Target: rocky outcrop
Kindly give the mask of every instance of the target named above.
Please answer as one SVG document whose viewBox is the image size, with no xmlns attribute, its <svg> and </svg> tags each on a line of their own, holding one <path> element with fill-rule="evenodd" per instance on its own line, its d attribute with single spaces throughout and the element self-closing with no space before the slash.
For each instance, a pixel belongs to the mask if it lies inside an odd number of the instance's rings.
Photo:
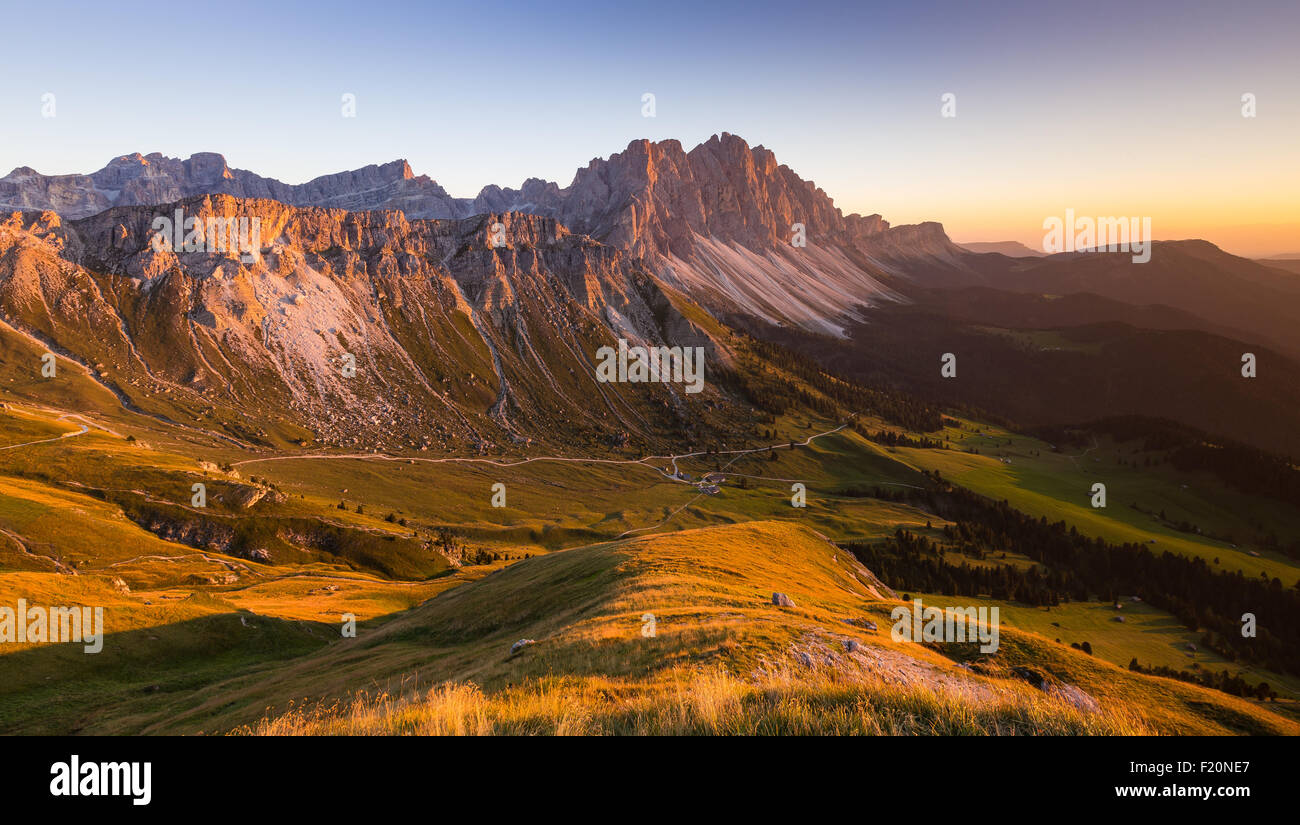
<svg viewBox="0 0 1300 825">
<path fill-rule="evenodd" d="M 671 384 L 617 385 L 597 382 L 595 352 L 623 337 L 633 344 L 704 347 L 714 368 L 725 360 L 725 350 L 695 324 L 641 264 L 616 248 L 572 232 L 553 218 L 505 212 L 449 221 L 414 220 L 402 212 L 291 207 L 280 201 L 202 195 L 158 207 L 117 207 L 70 222 L 51 212 L 15 213 L 0 220 L 0 314 L 16 329 L 82 362 L 92 377 L 138 408 L 174 420 L 195 421 L 244 441 L 269 441 L 276 421 L 312 431 L 316 445 L 374 449 L 492 448 L 542 439 L 583 437 L 600 444 L 619 433 L 693 432 L 737 408 L 712 382 L 696 397 Z M 177 213 L 196 219 L 203 242 L 194 252 L 155 242 L 154 220 Z M 260 226 L 255 249 L 220 243 L 208 220 Z"/>
<path fill-rule="evenodd" d="M 718 311 L 745 313 L 776 324 L 795 324 L 831 334 L 841 334 L 845 318 L 859 317 L 858 307 L 902 299 L 887 280 L 907 275 L 915 263 L 919 269 L 962 269 L 964 252 L 949 241 L 938 224 L 893 228 L 879 215 L 842 214 L 826 193 L 778 162 L 770 149 L 750 146 L 738 136 L 723 133 L 687 152 L 678 141 L 633 141 L 624 152 L 590 162 L 565 189 L 532 180 L 519 191 L 493 190 L 492 201 L 519 210 L 553 215 L 569 227 L 646 259 L 657 274 Z"/>
</svg>

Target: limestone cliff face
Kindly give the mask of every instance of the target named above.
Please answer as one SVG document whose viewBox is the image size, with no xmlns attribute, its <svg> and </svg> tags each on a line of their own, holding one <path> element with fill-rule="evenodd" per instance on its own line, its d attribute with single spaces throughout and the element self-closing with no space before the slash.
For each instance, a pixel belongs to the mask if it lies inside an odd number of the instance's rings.
<svg viewBox="0 0 1300 825">
<path fill-rule="evenodd" d="M 311 432 L 318 443 L 361 448 L 491 448 L 528 439 L 578 438 L 604 442 L 630 433 L 694 432 L 732 404 L 715 386 L 691 398 L 672 385 L 611 385 L 596 381 L 594 353 L 619 338 L 657 345 L 705 346 L 715 359 L 724 355 L 706 333 L 680 313 L 656 279 L 620 250 L 571 232 L 552 218 L 510 212 L 449 221 L 411 220 L 404 212 L 303 208 L 272 200 L 206 194 L 158 207 L 120 206 L 71 222 L 52 212 L 13 213 L 0 221 L 0 313 L 11 328 L 83 363 L 95 379 L 140 409 L 178 420 L 192 419 L 246 441 L 269 440 L 277 423 Z M 196 220 L 203 244 L 155 243 L 155 221 L 177 212 Z M 234 230 L 219 244 L 209 218 L 258 227 L 252 249 L 238 247 Z"/>
<path fill-rule="evenodd" d="M 901 299 L 886 283 L 889 276 L 903 274 L 893 256 L 871 256 L 873 248 L 889 245 L 890 227 L 880 216 L 844 215 L 824 192 L 778 163 L 772 152 L 760 146 L 751 148 L 742 138 L 724 133 L 686 152 L 678 141 L 636 141 L 606 160 L 593 160 L 566 189 L 532 183 L 518 192 L 494 192 L 494 197 L 517 208 L 555 216 L 570 227 L 645 259 L 654 272 L 716 311 L 749 314 L 777 324 L 795 324 L 834 334 L 864 305 Z M 937 243 L 948 243 L 940 228 Z"/>
<path fill-rule="evenodd" d="M 879 215 L 842 214 L 826 193 L 782 164 L 765 147 L 751 147 L 739 136 L 723 133 L 687 152 L 678 141 L 633 141 L 623 152 L 589 162 L 566 188 L 531 179 L 519 190 L 485 189 L 478 199 L 485 205 L 554 216 L 571 228 L 642 258 L 654 272 L 717 312 L 751 314 L 776 324 L 795 324 L 831 334 L 841 334 L 844 320 L 857 316 L 859 307 L 902 298 L 889 282 L 916 274 L 963 273 L 965 252 L 951 243 L 939 224 L 893 227 Z"/>
<path fill-rule="evenodd" d="M 794 223 L 802 223 L 810 238 L 823 244 L 839 244 L 889 228 L 880 216 L 844 216 L 823 191 L 794 174 L 788 167 L 778 164 L 773 153 L 762 147 L 750 148 L 742 138 L 724 132 L 686 153 L 679 141 L 633 141 L 626 150 L 605 160 L 595 160 L 578 172 L 569 189 L 546 191 L 549 198 L 532 195 L 529 199 L 577 230 L 598 237 L 640 255 L 689 256 L 695 236 L 709 237 L 755 249 L 790 244 Z"/>
</svg>

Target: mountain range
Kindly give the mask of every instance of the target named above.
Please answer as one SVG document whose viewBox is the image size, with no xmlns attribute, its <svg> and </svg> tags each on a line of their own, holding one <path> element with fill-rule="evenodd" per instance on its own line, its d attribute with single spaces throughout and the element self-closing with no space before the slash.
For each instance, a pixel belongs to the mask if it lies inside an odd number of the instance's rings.
<svg viewBox="0 0 1300 825">
<path fill-rule="evenodd" d="M 489 213 L 523 212 L 555 219 L 570 229 L 645 259 L 652 271 L 672 285 L 701 296 L 718 307 L 837 334 L 856 307 L 899 298 L 880 279 L 904 272 L 917 258 L 930 265 L 958 266 L 963 251 L 951 243 L 938 223 L 893 227 L 879 216 L 844 215 L 824 192 L 778 163 L 771 151 L 724 132 L 686 153 L 679 141 L 634 141 L 623 151 L 579 169 L 569 187 L 532 178 L 516 189 L 487 186 L 474 198 L 452 198 L 435 180 L 414 174 L 405 159 L 320 177 L 301 185 L 290 185 L 243 170 L 231 169 L 221 155 L 201 152 L 186 160 L 139 154 L 123 155 L 91 175 L 44 176 L 24 166 L 0 179 L 0 209 L 50 211 L 74 220 L 115 207 L 164 205 L 203 193 L 273 200 L 289 205 L 358 211 L 398 210 L 411 219 L 457 220 Z M 791 246 L 796 224 L 803 224 L 807 247 Z"/>
<path fill-rule="evenodd" d="M 202 195 L 177 202 L 176 207 L 197 217 L 257 218 L 268 241 L 252 264 L 233 249 L 224 253 L 157 250 L 151 242 L 154 208 L 127 205 L 66 223 L 53 213 L 17 213 L 0 227 L 0 307 L 6 324 L 78 362 L 132 407 L 172 419 L 217 422 L 232 437 L 260 441 L 284 421 L 283 440 L 302 427 L 326 444 L 380 448 L 479 447 L 522 440 L 548 429 L 605 440 L 626 432 L 690 431 L 703 416 L 687 412 L 690 405 L 714 404 L 714 391 L 691 397 L 656 383 L 640 392 L 596 380 L 591 353 L 618 340 L 669 340 L 719 353 L 711 338 L 678 307 L 687 305 L 619 250 L 568 231 L 552 219 L 516 213 L 447 221 L 409 220 L 398 210 L 358 212 L 288 206 L 276 201 Z M 495 247 L 488 232 L 499 223 L 504 244 Z"/>
<path fill-rule="evenodd" d="M 46 176 L 22 166 L 0 179 L 0 207 L 11 213 L 0 225 L 0 309 L 8 325 L 80 362 L 131 404 L 164 416 L 223 422 L 223 433 L 258 440 L 283 421 L 278 437 L 359 446 L 495 445 L 537 437 L 541 420 L 598 440 L 621 443 L 636 433 L 721 426 L 720 412 L 739 399 L 717 389 L 690 399 L 669 385 L 633 395 L 594 380 L 591 353 L 615 340 L 706 347 L 724 375 L 737 364 L 731 329 L 781 330 L 805 337 L 800 350 L 827 364 L 871 341 L 872 319 L 932 312 L 948 326 L 925 327 L 939 355 L 954 348 L 973 313 L 1002 329 L 1031 330 L 1120 322 L 1228 340 L 1184 352 L 1276 352 L 1276 375 L 1291 375 L 1300 351 L 1300 279 L 1291 271 L 1230 255 L 1205 241 L 1155 242 L 1151 261 L 1140 265 L 1123 253 L 1081 252 L 1021 258 L 954 245 L 938 222 L 893 226 L 879 215 L 844 214 L 824 191 L 778 162 L 771 151 L 724 132 L 687 151 L 680 142 L 639 140 L 578 170 L 568 186 L 530 178 L 518 190 L 488 185 L 473 198 L 456 198 L 401 159 L 292 185 L 229 166 L 221 155 L 201 152 L 184 161 L 155 154 L 125 154 L 89 175 Z M 259 219 L 263 249 L 251 265 L 233 255 L 153 249 L 151 222 L 178 209 L 191 216 Z M 1069 418 L 1069 411 L 1006 403 L 1001 392 L 958 393 L 1001 414 L 1030 414 L 1034 424 Z M 1239 362 L 1178 364 L 1178 348 L 1162 348 L 1162 364 L 1196 383 L 1203 368 L 1218 381 L 1236 374 Z M 873 377 L 916 390 L 923 367 L 901 356 L 895 366 L 869 361 Z M 364 363 L 357 380 L 340 381 L 338 369 L 344 355 Z M 1049 306 L 1053 296 L 1092 296 L 1084 301 Z M 275 416 L 248 416 L 255 402 Z"/>
</svg>

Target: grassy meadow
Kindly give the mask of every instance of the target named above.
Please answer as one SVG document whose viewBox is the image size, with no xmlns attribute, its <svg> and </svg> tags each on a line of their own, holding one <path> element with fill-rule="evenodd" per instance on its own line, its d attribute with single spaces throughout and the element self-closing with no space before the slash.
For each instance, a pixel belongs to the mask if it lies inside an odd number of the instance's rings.
<svg viewBox="0 0 1300 825">
<path fill-rule="evenodd" d="M 411 455 L 358 457 L 244 450 L 209 434 L 126 412 L 91 381 L 61 408 L 10 392 L 0 422 L 0 604 L 93 604 L 105 607 L 105 650 L 89 657 L 75 645 L 0 645 L 0 730 L 11 733 L 1087 733 L 1294 733 L 1295 681 L 1248 668 L 1245 673 L 1291 695 L 1281 703 L 1261 703 L 1126 670 L 1127 660 L 1186 667 L 1185 644 L 1196 637 L 1166 614 L 1144 605 L 1126 606 L 1127 625 L 1109 623 L 1105 605 L 1071 604 L 1049 612 L 1003 602 L 1003 648 L 974 671 L 938 648 L 891 641 L 888 631 L 895 594 L 831 542 L 882 539 L 900 528 L 936 535 L 946 522 L 911 505 L 863 495 L 863 490 L 922 488 L 927 472 L 1110 541 L 1132 541 L 1295 582 L 1298 567 L 1282 557 L 1174 530 L 1127 503 L 1196 523 L 1210 533 L 1249 535 L 1253 521 L 1283 519 L 1282 506 L 1245 500 L 1209 478 L 1120 464 L 1125 446 L 1103 443 L 1085 455 L 1064 455 L 1039 440 L 964 419 L 944 431 L 952 450 L 881 446 L 835 421 L 788 415 L 772 425 L 771 451 L 678 457 L 676 465 L 693 483 L 671 478 L 672 457 L 611 452 L 598 456 L 553 456 L 537 450 L 512 458 Z M 1046 691 L 1014 676 L 1014 667 L 1031 667 L 1054 676 Z M 1108 484 L 1108 508 L 1091 509 L 1087 492 L 1095 479 Z M 693 484 L 710 471 L 727 477 L 714 495 Z M 450 534 L 464 557 L 446 557 L 438 541 Z M 207 507 L 190 503 L 194 483 L 207 486 Z M 774 591 L 789 593 L 797 608 L 774 608 Z M 492 507 L 494 484 L 505 484 L 506 507 Z M 791 506 L 794 484 L 806 487 L 806 507 Z M 1198 653 L 1201 666 L 1226 666 L 1211 653 Z M 340 634 L 349 615 L 357 622 L 355 639 Z M 642 635 L 646 613 L 654 615 L 655 635 Z M 1086 638 L 1093 657 L 1067 646 Z M 866 415 L 862 428 L 889 426 Z M 1082 708 L 1067 687 L 1090 697 Z"/>
</svg>

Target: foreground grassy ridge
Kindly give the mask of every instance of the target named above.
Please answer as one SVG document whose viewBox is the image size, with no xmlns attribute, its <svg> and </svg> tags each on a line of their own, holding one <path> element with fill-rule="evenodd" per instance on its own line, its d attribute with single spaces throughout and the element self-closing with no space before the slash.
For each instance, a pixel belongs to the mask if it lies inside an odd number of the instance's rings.
<svg viewBox="0 0 1300 825">
<path fill-rule="evenodd" d="M 1300 727 L 1263 706 L 1181 683 L 1134 674 L 1036 635 L 1004 627 L 998 653 L 982 658 L 971 645 L 930 646 L 891 641 L 889 611 L 898 602 L 865 570 L 807 528 L 767 522 L 691 531 L 594 546 L 532 559 L 442 595 L 363 637 L 302 658 L 235 694 L 222 690 L 222 700 L 240 705 L 238 713 L 200 707 L 192 717 L 170 720 L 183 728 L 206 715 L 206 730 L 216 730 L 264 701 L 265 714 L 225 728 L 258 733 L 1014 733 L 1298 733 Z M 1011 674 L 1014 666 L 1034 667 L 1060 686 L 1082 689 L 1096 704 L 1083 708 L 1054 690 L 1041 691 Z M 781 609 L 769 604 L 773 589 L 788 593 L 798 607 Z M 655 616 L 656 634 L 649 638 L 641 633 L 644 613 Z M 536 640 L 513 656 L 509 646 L 522 637 Z M 983 674 L 960 668 L 961 659 L 977 661 Z M 875 620 L 877 632 L 845 621 Z"/>
<path fill-rule="evenodd" d="M 157 721 L 193 711 L 197 695 L 215 685 L 253 684 L 268 671 L 340 640 L 340 612 L 354 612 L 361 633 L 438 591 L 455 585 L 461 578 L 406 585 L 398 592 L 394 583 L 342 578 L 333 574 L 297 576 L 216 595 L 201 589 L 118 592 L 105 578 L 93 575 L 68 576 L 51 573 L 6 573 L 0 576 L 0 605 L 12 608 L 20 597 L 33 606 L 93 605 L 102 607 L 105 635 L 102 652 L 87 656 L 79 644 L 0 644 L 0 734 L 134 733 L 149 730 Z M 283 618 L 245 610 L 245 601 L 261 608 L 283 605 Z"/>
</svg>

